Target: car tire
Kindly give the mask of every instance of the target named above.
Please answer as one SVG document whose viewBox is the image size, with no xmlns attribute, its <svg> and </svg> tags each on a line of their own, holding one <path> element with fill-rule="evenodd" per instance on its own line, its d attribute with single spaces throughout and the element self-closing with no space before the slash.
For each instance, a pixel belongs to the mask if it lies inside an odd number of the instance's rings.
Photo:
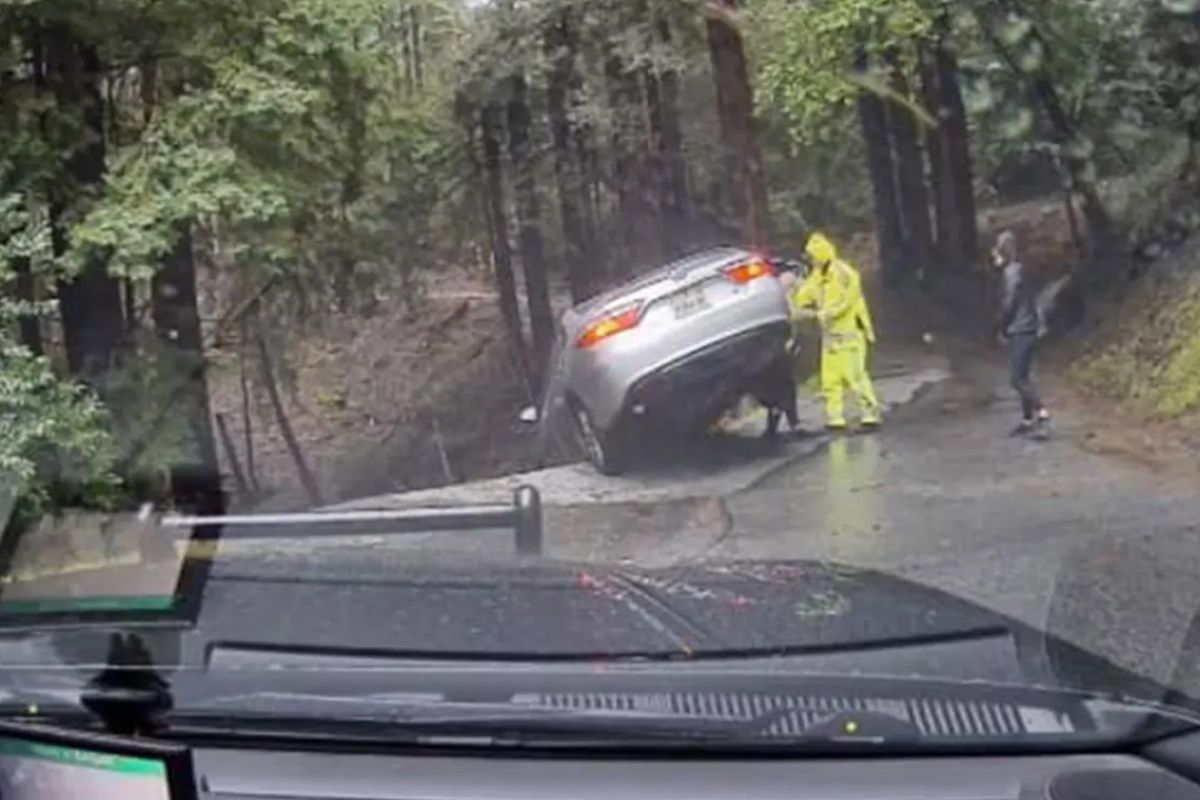
<svg viewBox="0 0 1200 800">
<path fill-rule="evenodd" d="M 624 442 L 617 431 L 605 431 L 598 428 L 594 423 L 588 410 L 581 404 L 573 404 L 572 415 L 577 438 L 588 459 L 601 474 L 615 476 L 624 471 L 625 463 Z"/>
</svg>

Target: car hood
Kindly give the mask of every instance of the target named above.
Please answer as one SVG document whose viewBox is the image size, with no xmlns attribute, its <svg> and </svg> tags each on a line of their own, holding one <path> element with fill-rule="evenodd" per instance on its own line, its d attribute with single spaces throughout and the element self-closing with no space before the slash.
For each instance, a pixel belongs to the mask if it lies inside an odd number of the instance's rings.
<svg viewBox="0 0 1200 800">
<path fill-rule="evenodd" d="M 227 669 L 269 676 L 283 667 L 314 667 L 330 670 L 403 661 L 514 664 L 670 663 L 671 669 L 767 669 L 816 674 L 904 675 L 935 679 L 991 681 L 1161 697 L 1161 690 L 1035 630 L 952 595 L 882 573 L 819 561 L 733 563 L 663 569 L 605 568 L 570 564 L 412 565 L 367 579 L 261 565 L 253 571 L 215 570 L 207 583 L 196 620 L 188 625 L 133 628 L 146 643 L 154 666 L 187 682 Z M 51 676 L 59 689 L 103 666 L 115 626 L 99 623 L 74 629 L 10 634 L 0 638 L 0 662 L 8 667 L 0 679 L 28 690 Z M 78 668 L 64 671 L 45 670 L 49 664 Z"/>
</svg>

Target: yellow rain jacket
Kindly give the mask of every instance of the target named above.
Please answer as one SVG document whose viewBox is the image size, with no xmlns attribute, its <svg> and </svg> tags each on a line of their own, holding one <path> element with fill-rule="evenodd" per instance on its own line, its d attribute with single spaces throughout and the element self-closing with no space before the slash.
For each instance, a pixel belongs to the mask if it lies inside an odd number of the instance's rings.
<svg viewBox="0 0 1200 800">
<path fill-rule="evenodd" d="M 848 263 L 838 258 L 835 246 L 820 234 L 813 234 L 805 248 L 815 265 L 802 283 L 797 284 L 790 297 L 793 315 L 799 318 L 808 307 L 813 306 L 824 336 L 838 339 L 860 334 L 869 342 L 875 342 L 875 333 L 869 310 L 862 292 L 861 279 L 856 269 Z M 821 269 L 819 265 L 829 263 L 828 269 Z"/>
<path fill-rule="evenodd" d="M 822 330 L 821 381 L 826 408 L 826 422 L 832 428 L 845 428 L 844 393 L 849 389 L 856 397 L 864 424 L 879 424 L 880 406 L 867 370 L 867 343 L 875 342 L 875 333 L 858 272 L 848 263 L 839 259 L 832 243 L 820 234 L 813 234 L 806 246 L 806 252 L 814 265 L 805 280 L 795 288 L 789 299 L 793 318 L 798 319 L 815 314 Z"/>
</svg>

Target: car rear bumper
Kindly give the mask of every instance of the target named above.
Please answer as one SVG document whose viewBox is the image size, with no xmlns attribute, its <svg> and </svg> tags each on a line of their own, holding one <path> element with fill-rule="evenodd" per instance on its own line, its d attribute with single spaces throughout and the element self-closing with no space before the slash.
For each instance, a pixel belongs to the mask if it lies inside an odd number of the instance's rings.
<svg viewBox="0 0 1200 800">
<path fill-rule="evenodd" d="M 634 382 L 627 393 L 619 414 L 628 415 L 636 409 L 644 416 L 670 420 L 681 425 L 700 423 L 720 406 L 744 390 L 748 381 L 764 372 L 783 354 L 789 331 L 787 322 L 772 322 L 749 329 L 680 357 Z"/>
</svg>

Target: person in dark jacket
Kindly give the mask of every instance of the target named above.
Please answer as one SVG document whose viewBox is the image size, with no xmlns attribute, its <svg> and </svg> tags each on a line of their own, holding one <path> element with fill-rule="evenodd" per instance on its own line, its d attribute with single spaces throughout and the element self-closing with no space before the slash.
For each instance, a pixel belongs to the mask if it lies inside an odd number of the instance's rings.
<svg viewBox="0 0 1200 800">
<path fill-rule="evenodd" d="M 1038 341 L 1045 331 L 1037 301 L 1037 292 L 1018 257 L 1016 236 L 1007 230 L 999 234 L 991 253 L 993 264 L 1002 271 L 1002 300 L 998 324 L 998 335 L 1008 348 L 1010 383 L 1020 397 L 1022 418 L 1012 434 L 1019 435 L 1044 431 L 1049 421 L 1049 414 L 1043 404 L 1031 376 L 1033 360 Z"/>
</svg>

